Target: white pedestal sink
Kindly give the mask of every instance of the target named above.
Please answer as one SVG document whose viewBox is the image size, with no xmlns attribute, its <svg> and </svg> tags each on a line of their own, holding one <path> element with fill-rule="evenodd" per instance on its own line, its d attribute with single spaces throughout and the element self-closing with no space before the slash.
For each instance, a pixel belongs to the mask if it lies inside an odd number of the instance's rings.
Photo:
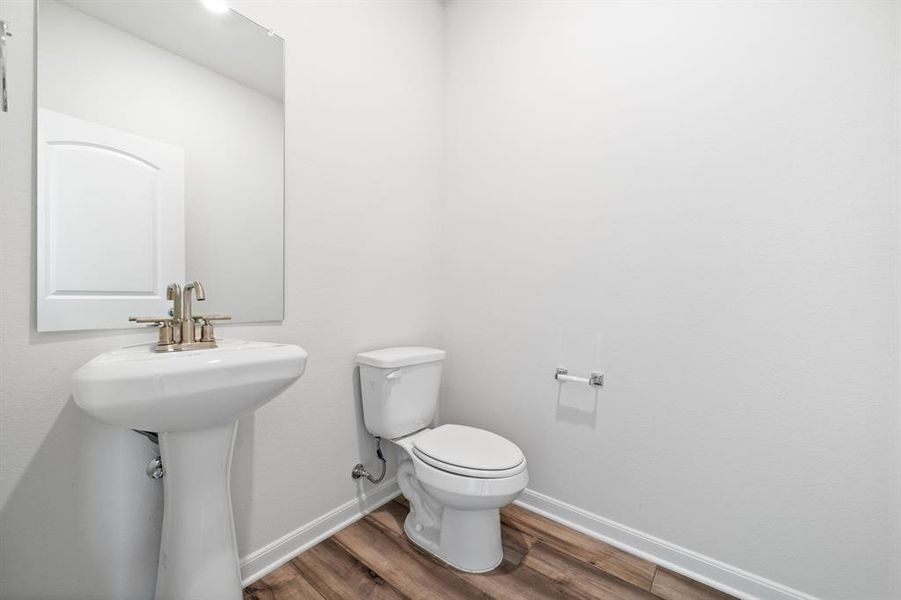
<svg viewBox="0 0 901 600">
<path fill-rule="evenodd" d="M 124 428 L 158 432 L 162 462 L 164 467 L 164 512 L 156 600 L 241 600 L 242 592 L 229 487 L 230 465 L 237 419 L 273 399 L 303 374 L 308 354 L 298 346 L 272 343 L 218 340 L 219 348 L 155 354 L 149 345 L 132 346 L 97 356 L 73 374 L 75 403 L 97 419 Z"/>
</svg>

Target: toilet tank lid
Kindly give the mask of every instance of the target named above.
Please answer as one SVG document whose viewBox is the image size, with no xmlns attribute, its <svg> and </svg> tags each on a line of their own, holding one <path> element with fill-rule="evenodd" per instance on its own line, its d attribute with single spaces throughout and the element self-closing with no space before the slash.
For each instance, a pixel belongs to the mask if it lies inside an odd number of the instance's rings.
<svg viewBox="0 0 901 600">
<path fill-rule="evenodd" d="M 439 349 L 420 346 L 402 346 L 375 350 L 359 353 L 356 357 L 356 363 L 381 368 L 396 368 L 440 361 L 446 359 L 446 351 Z"/>
</svg>

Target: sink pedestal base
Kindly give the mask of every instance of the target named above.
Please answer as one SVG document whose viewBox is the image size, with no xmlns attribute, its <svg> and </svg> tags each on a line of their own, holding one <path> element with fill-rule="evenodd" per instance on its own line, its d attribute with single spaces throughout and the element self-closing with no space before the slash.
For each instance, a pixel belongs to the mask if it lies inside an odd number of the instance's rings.
<svg viewBox="0 0 901 600">
<path fill-rule="evenodd" d="M 164 510 L 160 556 L 155 599 L 160 600 L 241 600 L 242 591 L 229 485 L 231 461 L 237 422 L 201 430 L 159 434 L 159 443 L 164 470 Z"/>
</svg>

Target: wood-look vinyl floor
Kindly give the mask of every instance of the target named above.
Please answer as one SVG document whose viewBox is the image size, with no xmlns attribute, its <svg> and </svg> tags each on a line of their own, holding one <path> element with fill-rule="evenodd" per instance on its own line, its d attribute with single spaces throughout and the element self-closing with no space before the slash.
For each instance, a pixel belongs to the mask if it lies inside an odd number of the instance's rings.
<svg viewBox="0 0 901 600">
<path fill-rule="evenodd" d="M 501 510 L 504 559 L 500 567 L 487 574 L 471 574 L 454 570 L 418 548 L 405 537 L 402 526 L 408 510 L 404 498 L 398 498 L 308 550 L 245 589 L 244 600 L 413 599 L 434 598 L 444 600 L 486 598 L 517 600 L 568 598 L 600 600 L 726 600 L 732 597 L 514 505 Z"/>
</svg>

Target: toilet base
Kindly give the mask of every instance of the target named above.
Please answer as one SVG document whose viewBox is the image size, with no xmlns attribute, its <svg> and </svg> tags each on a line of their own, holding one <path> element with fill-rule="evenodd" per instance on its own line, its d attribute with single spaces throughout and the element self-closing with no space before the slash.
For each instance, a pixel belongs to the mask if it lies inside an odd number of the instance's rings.
<svg viewBox="0 0 901 600">
<path fill-rule="evenodd" d="M 440 527 L 427 528 L 421 527 L 411 504 L 411 510 L 404 522 L 404 531 L 410 540 L 453 568 L 470 573 L 483 573 L 495 569 L 503 560 L 499 513 L 498 509 L 468 511 L 442 507 Z"/>
<path fill-rule="evenodd" d="M 404 522 L 404 530 L 408 538 L 422 548 L 454 568 L 467 572 L 480 573 L 491 571 L 499 565 L 503 557 L 501 538 L 499 508 L 482 508 L 471 510 L 464 510 L 443 505 L 428 493 L 417 479 L 410 459 L 405 459 L 400 463 L 397 474 L 399 486 L 410 504 L 410 511 Z"/>
</svg>

